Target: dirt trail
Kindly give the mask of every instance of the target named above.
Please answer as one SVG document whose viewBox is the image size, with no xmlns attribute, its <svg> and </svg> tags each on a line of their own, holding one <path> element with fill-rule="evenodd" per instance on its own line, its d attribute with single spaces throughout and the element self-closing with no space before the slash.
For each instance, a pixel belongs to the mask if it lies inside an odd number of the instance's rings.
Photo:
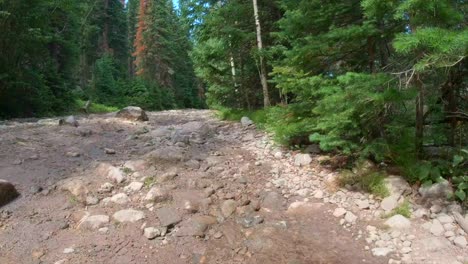
<svg viewBox="0 0 468 264">
<path fill-rule="evenodd" d="M 388 263 L 388 257 L 374 257 L 365 247 L 362 232 L 366 227 L 358 223 L 345 229 L 332 214 L 335 207 L 330 204 L 273 186 L 271 182 L 282 174 L 297 175 L 301 186 L 310 185 L 300 176 L 312 174 L 310 170 L 295 167 L 288 163 L 287 157 L 273 157 L 272 147 L 263 132 L 235 123 L 222 122 L 216 119 L 211 111 L 186 111 L 149 112 L 149 122 L 130 122 L 115 118 L 111 115 L 97 115 L 79 119 L 80 127 L 58 126 L 58 120 L 54 119 L 30 123 L 17 123 L 0 126 L 0 178 L 15 183 L 22 196 L 1 209 L 0 222 L 0 263 L 276 263 L 299 264 L 324 263 Z"/>
</svg>

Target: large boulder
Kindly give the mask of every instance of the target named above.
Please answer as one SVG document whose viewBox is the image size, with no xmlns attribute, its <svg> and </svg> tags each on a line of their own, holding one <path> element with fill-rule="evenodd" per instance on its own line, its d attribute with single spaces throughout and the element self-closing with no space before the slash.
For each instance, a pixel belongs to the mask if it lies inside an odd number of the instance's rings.
<svg viewBox="0 0 468 264">
<path fill-rule="evenodd" d="M 0 178 L 0 207 L 4 205 L 5 205 L 13 200 L 17 197 L 20 195 L 14 186 L 14 185 L 9 182 L 5 180 L 1 180 Z"/>
<path fill-rule="evenodd" d="M 139 107 L 131 106 L 129 106 L 122 109 L 118 112 L 117 111 L 116 117 L 125 119 L 133 121 L 148 121 L 149 119 L 145 111 L 143 110 Z"/>
<path fill-rule="evenodd" d="M 241 118 L 241 124 L 246 127 L 254 124 L 254 123 L 249 117 L 245 116 Z"/>
<path fill-rule="evenodd" d="M 310 155 L 308 154 L 297 154 L 294 159 L 294 164 L 299 167 L 301 166 L 305 166 L 309 165 L 312 161 L 312 159 Z"/>
</svg>

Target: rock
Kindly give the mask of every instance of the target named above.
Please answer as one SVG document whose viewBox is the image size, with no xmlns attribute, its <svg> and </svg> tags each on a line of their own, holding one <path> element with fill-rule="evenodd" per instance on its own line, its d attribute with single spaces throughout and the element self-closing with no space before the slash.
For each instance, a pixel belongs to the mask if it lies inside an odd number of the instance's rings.
<svg viewBox="0 0 468 264">
<path fill-rule="evenodd" d="M 371 250 L 373 255 L 377 257 L 384 257 L 386 256 L 393 251 L 393 250 L 389 248 L 385 248 L 381 247 L 382 248 L 374 248 Z"/>
<path fill-rule="evenodd" d="M 399 196 L 392 195 L 383 199 L 380 205 L 381 208 L 387 212 L 391 211 L 397 207 L 398 203 Z"/>
<path fill-rule="evenodd" d="M 66 152 L 65 156 L 66 155 L 68 157 L 73 157 L 71 158 L 80 157 L 81 154 L 77 152 L 73 152 L 69 151 L 71 152 Z"/>
<path fill-rule="evenodd" d="M 437 217 L 437 218 L 441 224 L 453 223 L 454 221 L 454 219 L 450 216 L 446 214 L 442 214 Z"/>
<path fill-rule="evenodd" d="M 125 204 L 129 202 L 130 200 L 128 196 L 124 193 L 120 193 L 113 195 L 110 199 L 111 202 L 119 204 Z"/>
<path fill-rule="evenodd" d="M 411 247 L 404 247 L 399 251 L 403 254 L 407 254 L 411 252 L 412 252 L 412 251 Z"/>
<path fill-rule="evenodd" d="M 188 212 L 189 213 L 194 213 L 198 212 L 199 208 L 199 204 L 196 202 L 190 200 L 186 200 L 185 202 L 184 200 L 184 210 Z"/>
<path fill-rule="evenodd" d="M 277 151 L 274 153 L 274 157 L 277 159 L 282 159 L 283 157 L 283 153 L 281 151 Z"/>
<path fill-rule="evenodd" d="M 89 205 L 95 205 L 99 203 L 99 198 L 98 198 L 94 196 L 87 196 L 86 199 L 86 204 Z"/>
<path fill-rule="evenodd" d="M 321 190 L 317 190 L 314 195 L 314 198 L 318 199 L 322 199 L 324 195 L 323 191 Z"/>
<path fill-rule="evenodd" d="M 67 191 L 69 192 L 79 200 L 79 201 L 84 202 L 86 201 L 86 197 L 88 193 L 88 190 L 84 181 L 80 179 L 75 178 L 71 178 L 62 181 L 58 183 L 59 189 L 63 191 Z"/>
<path fill-rule="evenodd" d="M 333 216 L 337 217 L 338 218 L 339 218 L 345 215 L 347 211 L 346 209 L 342 208 L 336 208 L 333 213 Z"/>
<path fill-rule="evenodd" d="M 258 225 L 264 222 L 264 218 L 259 215 L 254 215 L 256 216 L 248 216 L 244 218 L 238 220 L 238 224 L 239 223 L 245 228 L 250 228 L 254 226 Z"/>
<path fill-rule="evenodd" d="M 161 147 L 152 151 L 145 155 L 146 158 L 153 162 L 168 162 L 177 163 L 183 161 L 184 161 L 185 157 L 184 150 L 180 148 L 176 147 Z"/>
<path fill-rule="evenodd" d="M 278 211 L 282 210 L 283 206 L 283 196 L 276 192 L 268 192 L 263 199 L 261 205 L 261 207 L 267 210 L 268 211 Z"/>
<path fill-rule="evenodd" d="M 12 201 L 19 196 L 19 194 L 14 185 L 9 182 L 5 180 L 1 180 L 0 178 L 0 207 L 5 205 Z"/>
<path fill-rule="evenodd" d="M 445 232 L 444 228 L 441 224 L 437 219 L 434 219 L 432 222 L 432 224 L 429 231 L 434 235 L 436 236 L 440 236 Z"/>
<path fill-rule="evenodd" d="M 32 194 L 36 194 L 41 192 L 42 190 L 43 192 L 43 188 L 41 186 L 33 185 L 35 186 L 31 186 L 30 189 L 30 193 Z M 1 190 L 0 192 L 1 194 Z"/>
<path fill-rule="evenodd" d="M 104 150 L 106 154 L 112 155 L 117 153 L 116 152 L 114 149 L 109 148 L 105 148 Z"/>
<path fill-rule="evenodd" d="M 393 229 L 403 230 L 404 229 L 409 229 L 411 226 L 411 221 L 405 217 L 401 215 L 398 214 L 391 217 L 386 221 L 385 220 L 385 225 L 386 225 Z"/>
<path fill-rule="evenodd" d="M 167 227 L 172 226 L 178 223 L 182 220 L 181 216 L 178 212 L 178 211 L 172 208 L 171 208 L 164 207 L 157 210 L 156 213 L 157 216 L 160 221 L 161 226 Z"/>
<path fill-rule="evenodd" d="M 348 211 L 345 216 L 345 218 L 344 218 L 346 222 L 350 223 L 354 223 L 357 219 L 357 216 L 352 213 L 353 212 Z"/>
<path fill-rule="evenodd" d="M 437 214 L 441 212 L 442 210 L 442 206 L 438 204 L 435 204 L 430 207 L 430 212 L 434 214 Z"/>
<path fill-rule="evenodd" d="M 131 182 L 130 184 L 125 187 L 124 186 L 124 191 L 129 192 L 136 192 L 141 190 L 144 184 L 141 182 Z"/>
<path fill-rule="evenodd" d="M 308 154 L 297 154 L 294 159 L 294 163 L 295 165 L 301 167 L 299 166 L 304 166 L 309 165 L 312 161 L 312 159 L 310 155 Z"/>
<path fill-rule="evenodd" d="M 365 209 L 369 209 L 370 205 L 368 200 L 357 200 L 356 202 L 356 206 L 357 205 L 359 209 L 363 210 Z"/>
<path fill-rule="evenodd" d="M 64 254 L 70 254 L 75 252 L 76 251 L 72 248 L 65 248 L 63 251 Z"/>
<path fill-rule="evenodd" d="M 131 106 L 129 106 L 122 109 L 118 112 L 117 111 L 116 117 L 125 119 L 133 121 L 148 121 L 149 119 L 145 111 L 144 111 L 139 107 Z"/>
<path fill-rule="evenodd" d="M 113 214 L 113 218 L 118 222 L 132 222 L 130 223 L 136 222 L 145 218 L 145 214 L 141 211 L 136 210 L 132 209 L 124 209 L 126 210 L 121 210 Z"/>
<path fill-rule="evenodd" d="M 245 127 L 255 124 L 254 123 L 249 117 L 244 116 L 243 118 L 242 116 L 240 123 L 241 121 L 242 126 L 246 126 Z"/>
<path fill-rule="evenodd" d="M 463 236 L 457 236 L 453 241 L 454 244 L 463 249 L 466 248 L 467 244 L 467 241 L 465 237 Z"/>
<path fill-rule="evenodd" d="M 444 238 L 433 237 L 429 237 L 415 242 L 420 243 L 420 244 L 422 248 L 420 249 L 425 251 L 434 252 L 441 251 L 445 249 L 450 245 L 449 241 L 448 241 Z"/>
<path fill-rule="evenodd" d="M 389 176 L 384 179 L 384 183 L 387 188 L 389 191 L 391 196 L 395 196 L 398 197 L 405 194 L 410 193 L 412 190 L 409 184 L 400 176 Z"/>
<path fill-rule="evenodd" d="M 109 223 L 109 216 L 105 215 L 95 215 L 91 216 L 86 216 L 80 221 L 81 223 L 79 226 L 80 229 L 84 229 L 95 230 L 103 227 Z"/>
<path fill-rule="evenodd" d="M 124 163 L 124 167 L 129 169 L 134 172 L 144 171 L 144 170 L 148 169 L 149 165 L 145 160 L 129 160 Z"/>
<path fill-rule="evenodd" d="M 107 183 L 102 184 L 98 190 L 99 193 L 107 193 L 112 191 L 114 187 L 111 183 L 105 182 Z"/>
<path fill-rule="evenodd" d="M 161 233 L 159 229 L 154 227 L 148 227 L 144 229 L 144 236 L 148 239 L 150 240 L 155 238 L 161 235 Z"/>
<path fill-rule="evenodd" d="M 234 213 L 237 207 L 237 202 L 234 200 L 230 199 L 225 201 L 224 201 L 222 205 L 221 206 L 221 211 L 224 217 L 228 217 Z"/>
<path fill-rule="evenodd" d="M 174 179 L 178 176 L 178 172 L 174 170 L 173 171 L 169 171 L 165 173 L 158 177 L 159 182 L 163 183 L 164 182 L 170 181 Z"/>
<path fill-rule="evenodd" d="M 200 168 L 200 164 L 199 161 L 192 159 L 188 161 L 184 164 L 188 167 L 194 169 L 198 169 Z"/>
<path fill-rule="evenodd" d="M 158 203 L 166 201 L 170 199 L 171 197 L 167 191 L 159 187 L 152 187 L 148 192 L 144 199 L 145 201 L 149 201 Z"/>
<path fill-rule="evenodd" d="M 209 227 L 210 226 L 217 223 L 217 219 L 211 216 L 196 216 L 182 223 L 180 228 L 176 234 L 176 236 L 195 236 L 202 237 L 204 236 L 206 231 Z"/>
<path fill-rule="evenodd" d="M 67 125 L 77 127 L 79 126 L 79 124 L 75 117 L 72 115 L 70 116 L 69 116 L 63 119 L 64 118 L 60 119 L 59 120 L 59 125 Z"/>
<path fill-rule="evenodd" d="M 323 206 L 323 203 L 316 203 L 297 201 L 299 202 L 295 202 L 291 203 L 287 210 L 287 213 L 290 214 L 310 214 L 314 212 L 315 210 L 315 212 Z"/>
<path fill-rule="evenodd" d="M 106 163 L 100 163 L 96 169 L 96 173 L 100 176 L 106 177 L 106 178 L 110 179 L 116 183 L 122 183 L 125 179 L 125 175 L 117 168 L 113 166 Z"/>
<path fill-rule="evenodd" d="M 447 199 L 448 196 L 452 193 L 452 189 L 450 184 L 447 180 L 443 179 L 441 182 L 434 184 L 430 186 L 426 186 L 424 185 L 419 188 L 419 192 L 423 199 L 427 199 L 429 198 L 434 199 L 438 198 Z"/>
<path fill-rule="evenodd" d="M 313 145 L 308 145 L 304 150 L 305 153 L 314 154 L 320 154 L 321 152 L 321 150 L 319 144 L 311 144 Z"/>
</svg>

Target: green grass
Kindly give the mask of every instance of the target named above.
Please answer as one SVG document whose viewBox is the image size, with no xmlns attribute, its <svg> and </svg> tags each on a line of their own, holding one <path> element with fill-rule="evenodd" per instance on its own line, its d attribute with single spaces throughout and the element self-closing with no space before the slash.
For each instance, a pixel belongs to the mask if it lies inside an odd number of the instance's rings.
<svg viewBox="0 0 468 264">
<path fill-rule="evenodd" d="M 218 119 L 219 118 L 223 120 L 236 121 L 240 121 L 242 117 L 246 116 L 250 118 L 255 124 L 258 128 L 263 129 L 264 129 L 265 125 L 267 122 L 267 116 L 268 110 L 262 109 L 251 111 L 246 110 L 242 109 L 236 109 L 221 107 L 216 107 Z"/>
<path fill-rule="evenodd" d="M 342 187 L 346 185 L 357 185 L 360 189 L 364 191 L 372 194 L 379 197 L 383 198 L 389 195 L 389 191 L 385 185 L 384 180 L 385 176 L 379 172 L 371 172 L 363 175 L 361 174 L 354 173 L 348 170 L 343 170 L 338 177 L 338 184 Z"/>
<path fill-rule="evenodd" d="M 120 108 L 112 106 L 108 106 L 101 104 L 95 103 L 91 103 L 88 109 L 88 113 L 106 113 L 118 111 L 119 109 Z M 77 100 L 76 101 L 76 111 L 80 111 L 80 109 L 82 109 L 86 103 L 87 102 L 79 99 Z"/>
<path fill-rule="evenodd" d="M 410 218 L 411 216 L 411 208 L 410 203 L 406 200 L 397 207 L 393 209 L 390 213 L 386 214 L 382 217 L 387 218 L 388 218 L 393 216 L 399 214 L 406 217 L 406 218 Z"/>
<path fill-rule="evenodd" d="M 152 176 L 145 178 L 144 182 L 144 186 L 146 187 L 150 187 L 157 183 L 157 181 L 156 177 Z"/>
</svg>

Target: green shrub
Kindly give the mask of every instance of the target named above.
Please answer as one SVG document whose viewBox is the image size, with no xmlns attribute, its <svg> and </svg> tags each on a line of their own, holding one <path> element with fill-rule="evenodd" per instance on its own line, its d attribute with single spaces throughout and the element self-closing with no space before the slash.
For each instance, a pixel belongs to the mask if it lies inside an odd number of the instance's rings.
<svg viewBox="0 0 468 264">
<path fill-rule="evenodd" d="M 383 215 L 383 218 L 388 218 L 398 214 L 407 217 L 405 218 L 410 218 L 411 216 L 411 207 L 410 203 L 406 200 L 405 201 L 392 210 L 390 213 Z"/>
</svg>

